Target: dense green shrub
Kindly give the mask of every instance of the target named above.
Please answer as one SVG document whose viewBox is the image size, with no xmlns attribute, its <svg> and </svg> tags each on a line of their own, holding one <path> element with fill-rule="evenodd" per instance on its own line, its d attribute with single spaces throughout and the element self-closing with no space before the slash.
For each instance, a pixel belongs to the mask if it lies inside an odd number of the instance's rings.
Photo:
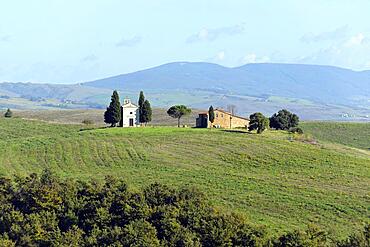
<svg viewBox="0 0 370 247">
<path fill-rule="evenodd" d="M 303 130 L 299 127 L 291 127 L 289 130 L 289 132 L 293 133 L 302 134 L 303 134 Z"/>
<path fill-rule="evenodd" d="M 93 125 L 94 123 L 92 120 L 88 119 L 84 119 L 82 122 L 82 124 L 87 125 Z"/>
<path fill-rule="evenodd" d="M 12 111 L 8 108 L 4 115 L 5 118 L 11 118 L 13 115 Z"/>
<path fill-rule="evenodd" d="M 269 124 L 269 119 L 265 117 L 262 113 L 258 112 L 251 114 L 249 118 L 250 118 L 250 120 L 248 128 L 249 131 L 257 130 L 258 135 L 259 134 L 263 132 L 264 130 L 268 128 Z"/>
<path fill-rule="evenodd" d="M 353 234 L 346 239 L 338 243 L 338 247 L 348 247 L 357 246 L 370 247 L 370 225 L 368 224 L 367 224 L 364 229 L 364 230 Z"/>
<path fill-rule="evenodd" d="M 312 226 L 305 231 L 296 231 L 285 234 L 277 238 L 269 238 L 265 229 L 250 226 L 241 215 L 223 213 L 211 207 L 202 193 L 194 188 L 175 189 L 156 183 L 149 186 L 139 191 L 130 190 L 125 182 L 108 176 L 103 182 L 93 181 L 89 182 L 63 181 L 54 177 L 48 170 L 40 176 L 33 174 L 27 177 L 17 177 L 12 180 L 0 177 L 0 246 L 335 246 L 369 246 L 369 226 L 362 232 L 351 236 L 347 239 L 337 243 L 328 239 L 326 232 Z"/>
<path fill-rule="evenodd" d="M 279 111 L 271 116 L 269 120 L 271 121 L 269 123 L 271 128 L 279 130 L 289 130 L 290 128 L 297 127 L 299 122 L 299 118 L 296 114 L 292 113 L 285 109 L 283 109 Z"/>
<path fill-rule="evenodd" d="M 131 191 L 123 181 L 108 177 L 102 182 L 92 181 L 88 183 L 84 182 L 62 181 L 54 177 L 48 170 L 40 176 L 33 174 L 27 177 L 17 177 L 12 181 L 3 177 L 0 181 L 0 246 L 7 246 L 115 246 L 207 246 L 236 245 L 254 241 L 257 235 L 259 240 L 264 237 L 263 233 L 256 235 L 255 230 L 248 226 L 244 219 L 238 216 L 225 214 L 216 211 L 210 206 L 202 193 L 193 188 L 185 188 L 176 190 L 157 183 L 151 185 L 140 191 Z"/>
</svg>

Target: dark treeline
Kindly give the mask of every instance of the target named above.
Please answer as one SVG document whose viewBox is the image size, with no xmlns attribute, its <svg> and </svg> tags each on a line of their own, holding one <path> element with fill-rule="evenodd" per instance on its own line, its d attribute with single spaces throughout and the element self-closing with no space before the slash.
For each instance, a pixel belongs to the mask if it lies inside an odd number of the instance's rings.
<svg viewBox="0 0 370 247">
<path fill-rule="evenodd" d="M 159 184 L 153 184 L 138 191 L 130 190 L 125 182 L 109 177 L 102 182 L 91 181 L 87 182 L 64 181 L 57 178 L 48 171 L 44 171 L 41 176 L 34 174 L 27 177 L 16 177 L 12 179 L 0 178 L 0 246 L 369 246 L 369 226 L 341 241 L 330 238 L 326 232 L 314 227 L 310 227 L 305 231 L 293 231 L 277 237 L 271 237 L 265 229 L 249 225 L 241 215 L 223 213 L 210 206 L 203 194 L 194 188 L 175 189 Z"/>
</svg>

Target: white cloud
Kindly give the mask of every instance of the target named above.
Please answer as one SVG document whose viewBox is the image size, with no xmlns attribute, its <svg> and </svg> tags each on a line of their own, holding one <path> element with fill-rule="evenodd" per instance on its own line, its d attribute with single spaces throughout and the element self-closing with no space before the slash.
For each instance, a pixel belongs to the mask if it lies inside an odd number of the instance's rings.
<svg viewBox="0 0 370 247">
<path fill-rule="evenodd" d="M 0 39 L 1 42 L 9 42 L 11 40 L 11 36 L 7 35 L 3 36 L 1 36 Z"/>
<path fill-rule="evenodd" d="M 85 57 L 80 60 L 84 62 L 89 62 L 98 60 L 98 57 L 93 54 L 89 54 L 91 55 L 88 55 Z"/>
<path fill-rule="evenodd" d="M 251 63 L 265 63 L 270 61 L 270 58 L 267 56 L 258 57 L 255 53 L 251 53 L 246 55 L 240 59 L 242 64 Z"/>
<path fill-rule="evenodd" d="M 225 52 L 223 51 L 221 51 L 217 53 L 216 58 L 216 59 L 220 61 L 224 60 L 225 56 Z"/>
<path fill-rule="evenodd" d="M 189 43 L 199 42 L 206 41 L 210 42 L 215 40 L 222 36 L 232 36 L 240 34 L 244 32 L 245 30 L 244 25 L 240 24 L 238 25 L 230 26 L 218 28 L 211 29 L 203 28 L 198 32 L 194 34 L 193 34 L 187 38 L 186 42 Z"/>
<path fill-rule="evenodd" d="M 358 33 L 357 35 L 353 36 L 346 42 L 346 46 L 353 46 L 362 45 L 364 43 L 365 39 L 365 35 L 362 33 Z"/>
<path fill-rule="evenodd" d="M 310 54 L 292 60 L 299 63 L 319 64 L 336 66 L 358 70 L 368 69 L 369 67 L 370 42 L 370 34 L 366 32 L 362 31 L 355 33 L 348 33 L 347 36 L 344 36 L 340 39 L 333 39 L 330 45 L 325 46 L 320 48 L 314 52 Z"/>
<path fill-rule="evenodd" d="M 369 56 L 366 54 L 370 54 L 370 43 L 368 37 L 363 33 L 359 33 L 343 41 L 334 44 L 328 47 L 319 50 L 307 56 L 301 57 L 295 60 L 297 62 L 302 63 L 332 65 L 337 66 L 359 70 L 361 70 L 369 68 Z"/>
<path fill-rule="evenodd" d="M 200 40 L 207 40 L 208 36 L 209 38 L 209 33 L 207 29 L 203 28 L 205 29 L 203 29 L 198 33 L 197 38 Z"/>
<path fill-rule="evenodd" d="M 253 54 L 248 54 L 242 58 L 244 64 L 245 63 L 255 63 L 257 58 L 256 54 L 251 53 Z"/>
<path fill-rule="evenodd" d="M 365 70 L 370 70 L 370 61 L 368 61 L 364 66 Z"/>
<path fill-rule="evenodd" d="M 137 35 L 136 36 L 129 38 L 125 38 L 125 37 L 120 40 L 116 45 L 118 47 L 132 47 L 137 45 L 142 41 L 142 37 Z"/>
<path fill-rule="evenodd" d="M 208 58 L 203 60 L 203 61 L 213 63 L 219 63 L 221 64 L 225 62 L 226 56 L 226 52 L 222 50 L 218 52 L 214 55 Z"/>
<path fill-rule="evenodd" d="M 307 43 L 318 42 L 332 40 L 342 40 L 348 37 L 349 36 L 349 32 L 350 30 L 348 26 L 343 26 L 334 30 L 326 32 L 319 33 L 313 34 L 315 33 L 308 33 L 304 35 L 301 37 L 301 41 Z"/>
</svg>

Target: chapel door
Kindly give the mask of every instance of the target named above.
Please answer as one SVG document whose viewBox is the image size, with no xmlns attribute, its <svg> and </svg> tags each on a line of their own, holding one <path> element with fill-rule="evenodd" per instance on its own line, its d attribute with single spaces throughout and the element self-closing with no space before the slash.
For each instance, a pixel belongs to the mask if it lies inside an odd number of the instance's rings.
<svg viewBox="0 0 370 247">
<path fill-rule="evenodd" d="M 131 118 L 129 120 L 129 125 L 130 127 L 134 126 L 134 120 L 135 119 Z"/>
</svg>

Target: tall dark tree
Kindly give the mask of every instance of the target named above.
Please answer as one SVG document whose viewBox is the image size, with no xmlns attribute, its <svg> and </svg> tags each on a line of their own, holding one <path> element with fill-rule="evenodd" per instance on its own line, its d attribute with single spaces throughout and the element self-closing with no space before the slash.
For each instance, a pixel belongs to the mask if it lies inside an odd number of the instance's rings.
<svg viewBox="0 0 370 247">
<path fill-rule="evenodd" d="M 285 109 L 283 109 L 276 113 L 270 117 L 270 127 L 279 130 L 289 130 L 290 128 L 297 127 L 299 122 L 299 118 L 296 114 L 292 113 Z"/>
<path fill-rule="evenodd" d="M 167 114 L 172 117 L 175 118 L 177 118 L 178 122 L 178 127 L 180 127 L 180 120 L 182 116 L 187 115 L 191 113 L 191 109 L 186 107 L 185 105 L 175 105 L 168 109 Z"/>
<path fill-rule="evenodd" d="M 144 125 L 145 121 L 143 113 L 143 109 L 145 100 L 144 92 L 142 91 L 140 91 L 139 97 L 139 101 L 137 102 L 139 106 L 139 123 Z"/>
<path fill-rule="evenodd" d="M 152 120 L 152 109 L 149 101 L 147 100 L 145 100 L 142 107 L 141 111 L 140 118 L 145 125 Z"/>
<path fill-rule="evenodd" d="M 249 131 L 256 130 L 258 134 L 262 133 L 269 125 L 269 119 L 259 112 L 255 113 L 250 115 L 250 120 L 248 129 Z"/>
<path fill-rule="evenodd" d="M 212 128 L 214 120 L 215 120 L 215 116 L 213 107 L 212 104 L 209 108 L 208 113 L 208 118 L 211 123 L 211 128 Z"/>
<path fill-rule="evenodd" d="M 139 107 L 142 107 L 144 103 L 145 99 L 145 97 L 143 91 L 140 91 L 138 103 Z"/>
<path fill-rule="evenodd" d="M 141 117 L 143 116 L 142 111 L 145 100 L 145 97 L 143 91 L 140 91 L 138 103 L 139 109 L 139 122 L 141 123 L 145 123 L 144 119 Z"/>
<path fill-rule="evenodd" d="M 9 118 L 11 118 L 13 115 L 12 111 L 8 108 L 4 115 L 4 117 Z"/>
<path fill-rule="evenodd" d="M 111 126 L 111 127 L 115 127 L 117 123 L 119 123 L 121 119 L 121 107 L 118 92 L 115 90 L 112 95 L 111 98 L 111 102 L 104 114 L 104 122 L 112 125 Z"/>
</svg>

